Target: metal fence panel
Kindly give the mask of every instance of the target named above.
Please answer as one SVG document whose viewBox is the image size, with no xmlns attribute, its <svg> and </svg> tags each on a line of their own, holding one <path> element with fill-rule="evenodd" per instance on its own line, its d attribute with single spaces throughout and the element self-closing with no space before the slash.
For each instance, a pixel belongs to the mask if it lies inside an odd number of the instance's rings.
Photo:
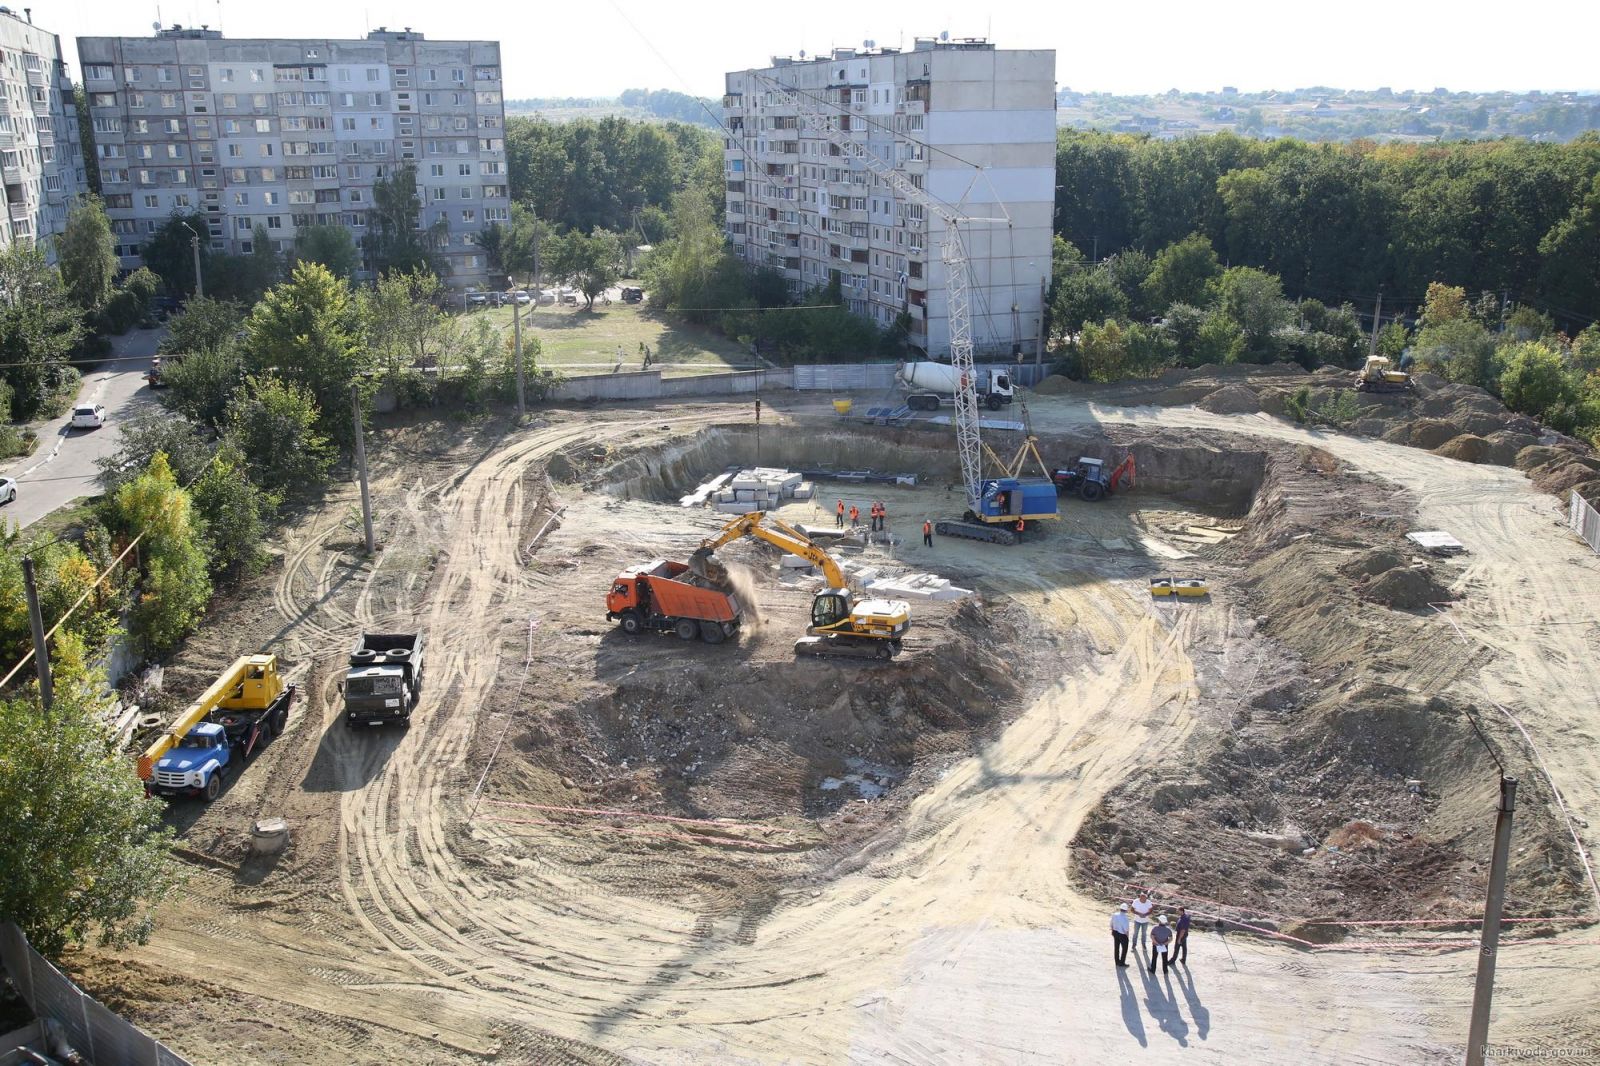
<svg viewBox="0 0 1600 1066">
<path fill-rule="evenodd" d="M 13 923 L 0 924 L 0 959 L 19 994 L 38 1017 L 50 1019 L 59 1024 L 67 1040 L 92 1062 L 134 1066 L 190 1066 L 186 1060 L 76 988 L 75 984 L 31 948 L 21 930 Z"/>
<path fill-rule="evenodd" d="M 1585 541 L 1594 550 L 1600 553 L 1600 514 L 1574 490 L 1570 496 L 1569 515 L 1569 524 L 1573 531 Z"/>
</svg>

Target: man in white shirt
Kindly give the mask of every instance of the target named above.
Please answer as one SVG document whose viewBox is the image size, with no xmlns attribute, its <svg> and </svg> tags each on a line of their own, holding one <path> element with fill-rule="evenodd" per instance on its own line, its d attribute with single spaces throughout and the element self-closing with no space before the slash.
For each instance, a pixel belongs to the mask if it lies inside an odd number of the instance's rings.
<svg viewBox="0 0 1600 1066">
<path fill-rule="evenodd" d="M 1113 941 L 1114 964 L 1118 967 L 1127 967 L 1126 959 L 1129 948 L 1130 921 L 1128 904 L 1124 902 L 1110 918 L 1110 925 Z"/>
<path fill-rule="evenodd" d="M 1148 948 L 1148 937 L 1150 917 L 1155 905 L 1150 898 L 1147 890 L 1140 890 L 1137 897 L 1130 905 L 1133 917 L 1132 944 L 1136 946 L 1142 943 Z"/>
</svg>

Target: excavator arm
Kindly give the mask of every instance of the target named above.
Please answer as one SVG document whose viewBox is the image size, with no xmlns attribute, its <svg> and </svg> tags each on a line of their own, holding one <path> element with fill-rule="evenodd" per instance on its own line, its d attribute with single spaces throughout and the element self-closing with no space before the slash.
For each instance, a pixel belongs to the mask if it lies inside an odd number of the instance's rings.
<svg viewBox="0 0 1600 1066">
<path fill-rule="evenodd" d="M 821 571 L 829 588 L 847 589 L 847 582 L 837 563 L 825 552 L 802 533 L 778 519 L 769 517 L 763 512 L 752 512 L 732 520 L 716 535 L 703 541 L 695 556 L 701 559 L 707 558 L 719 547 L 746 536 L 752 536 L 806 560 Z"/>
</svg>

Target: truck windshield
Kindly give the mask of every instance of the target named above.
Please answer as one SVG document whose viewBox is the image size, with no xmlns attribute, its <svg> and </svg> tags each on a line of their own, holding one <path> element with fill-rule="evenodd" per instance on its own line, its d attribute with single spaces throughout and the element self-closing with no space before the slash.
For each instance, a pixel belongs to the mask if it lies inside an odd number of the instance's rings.
<svg viewBox="0 0 1600 1066">
<path fill-rule="evenodd" d="M 192 732 L 185 739 L 182 746 L 193 748 L 208 748 L 214 746 L 212 739 L 205 735 L 197 732 Z"/>
<path fill-rule="evenodd" d="M 353 678 L 348 682 L 347 690 L 350 695 L 361 696 L 387 696 L 400 694 L 401 688 L 401 678 L 397 675 L 381 675 L 377 676 Z"/>
</svg>

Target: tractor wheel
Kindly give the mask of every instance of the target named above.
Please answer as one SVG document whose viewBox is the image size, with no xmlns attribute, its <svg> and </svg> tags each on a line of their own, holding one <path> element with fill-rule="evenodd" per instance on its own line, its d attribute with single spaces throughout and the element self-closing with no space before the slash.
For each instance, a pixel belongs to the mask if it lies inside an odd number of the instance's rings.
<svg viewBox="0 0 1600 1066">
<path fill-rule="evenodd" d="M 689 619 L 681 619 L 676 623 L 675 631 L 680 638 L 685 641 L 694 640 L 699 633 L 699 627 L 696 621 Z"/>
<path fill-rule="evenodd" d="M 625 634 L 632 635 L 638 635 L 644 628 L 643 620 L 638 612 L 630 609 L 623 612 L 620 617 L 620 627 Z"/>
<path fill-rule="evenodd" d="M 221 776 L 220 771 L 214 771 L 204 787 L 203 796 L 206 803 L 211 803 L 220 796 L 221 786 Z"/>
<path fill-rule="evenodd" d="M 1080 485 L 1080 497 L 1087 502 L 1093 502 L 1102 498 L 1105 494 L 1105 487 L 1098 482 L 1087 480 Z"/>
</svg>

